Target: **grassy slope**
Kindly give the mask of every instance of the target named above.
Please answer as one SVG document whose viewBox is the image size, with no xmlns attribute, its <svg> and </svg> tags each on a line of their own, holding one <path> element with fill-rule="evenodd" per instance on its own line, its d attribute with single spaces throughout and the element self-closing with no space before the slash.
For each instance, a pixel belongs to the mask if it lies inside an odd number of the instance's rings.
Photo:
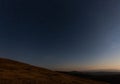
<svg viewBox="0 0 120 84">
<path fill-rule="evenodd" d="M 80 78 L 75 77 L 59 73 L 53 71 L 38 67 L 33 66 L 28 64 L 22 63 L 15 61 L 7 59 L 0 58 L 0 84 L 106 84 L 108 83 L 98 82 L 92 80 Z"/>
</svg>

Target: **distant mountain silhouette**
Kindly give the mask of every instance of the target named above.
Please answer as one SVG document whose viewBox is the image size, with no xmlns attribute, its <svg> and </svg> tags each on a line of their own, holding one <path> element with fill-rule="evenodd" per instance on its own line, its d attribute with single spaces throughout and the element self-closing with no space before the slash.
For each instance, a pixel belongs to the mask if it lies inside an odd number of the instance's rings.
<svg viewBox="0 0 120 84">
<path fill-rule="evenodd" d="M 57 72 L 42 68 L 34 66 L 28 64 L 15 61 L 9 59 L 1 58 L 0 59 L 0 84 L 108 84 L 108 83 L 93 81 L 93 80 L 81 78 L 72 76 Z"/>
</svg>

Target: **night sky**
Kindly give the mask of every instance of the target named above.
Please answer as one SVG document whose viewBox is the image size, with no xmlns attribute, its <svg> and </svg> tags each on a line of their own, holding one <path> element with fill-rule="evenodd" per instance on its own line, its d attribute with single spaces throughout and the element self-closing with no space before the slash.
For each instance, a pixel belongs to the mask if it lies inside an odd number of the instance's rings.
<svg viewBox="0 0 120 84">
<path fill-rule="evenodd" d="M 38 66 L 43 67 L 54 70 L 86 70 L 109 69 L 120 69 L 120 13 L 120 0 L 0 0 L 0 57 L 8 58 L 28 63 Z"/>
</svg>

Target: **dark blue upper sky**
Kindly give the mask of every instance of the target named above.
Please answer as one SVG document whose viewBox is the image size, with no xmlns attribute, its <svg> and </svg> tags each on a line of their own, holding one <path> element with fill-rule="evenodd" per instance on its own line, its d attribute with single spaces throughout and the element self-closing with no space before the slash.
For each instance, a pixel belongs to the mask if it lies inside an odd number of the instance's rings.
<svg viewBox="0 0 120 84">
<path fill-rule="evenodd" d="M 106 66 L 109 68 L 119 65 L 119 58 L 120 42 L 119 38 L 120 34 L 120 24 L 119 26 L 120 18 L 120 0 L 0 0 L 0 57 L 4 57 L 13 59 L 21 61 L 40 66 L 52 69 L 63 70 L 74 70 L 100 69 Z M 115 63 L 111 63 L 113 58 L 114 58 Z"/>
</svg>

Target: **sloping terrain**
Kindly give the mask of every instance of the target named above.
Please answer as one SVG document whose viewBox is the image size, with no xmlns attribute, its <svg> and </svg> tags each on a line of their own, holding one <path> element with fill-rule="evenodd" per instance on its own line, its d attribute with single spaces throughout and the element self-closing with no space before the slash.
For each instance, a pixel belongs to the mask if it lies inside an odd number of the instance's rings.
<svg viewBox="0 0 120 84">
<path fill-rule="evenodd" d="M 75 76 L 71 76 L 56 72 L 42 68 L 37 67 L 27 64 L 15 61 L 8 59 L 0 58 L 0 84 L 108 84 L 106 83 L 93 81 L 93 80 L 86 79 L 74 77 Z"/>
</svg>

